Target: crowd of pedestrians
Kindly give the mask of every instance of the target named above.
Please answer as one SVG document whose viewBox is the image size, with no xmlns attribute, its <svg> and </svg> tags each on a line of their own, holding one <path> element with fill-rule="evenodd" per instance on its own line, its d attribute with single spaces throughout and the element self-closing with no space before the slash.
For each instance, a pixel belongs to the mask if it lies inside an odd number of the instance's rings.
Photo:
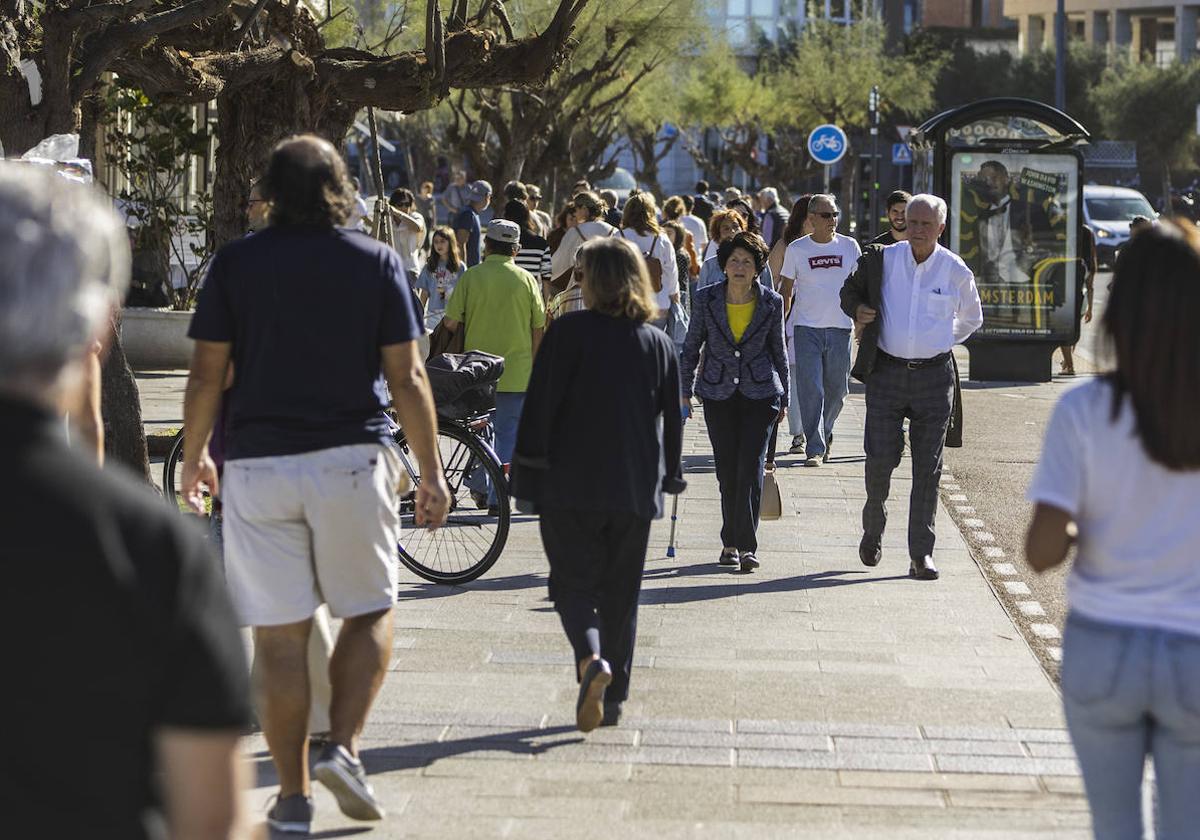
<svg viewBox="0 0 1200 840">
<path fill-rule="evenodd" d="M 858 557 L 869 568 L 880 564 L 890 485 L 907 437 L 913 459 L 907 546 L 910 578 L 933 581 L 937 492 L 958 381 L 951 351 L 984 323 L 979 293 L 967 264 L 940 244 L 948 209 L 941 197 L 894 192 L 886 198 L 887 228 L 864 246 L 837 231 L 842 212 L 832 194 L 801 195 L 786 208 L 776 190 L 711 192 L 707 183 L 661 203 L 644 190 L 620 199 L 581 180 L 552 219 L 536 186 L 510 181 L 494 201 L 492 185 L 443 172 L 416 193 L 397 188 L 387 200 L 394 236 L 390 247 L 356 226 L 372 223 L 335 148 L 313 135 L 282 141 L 246 198 L 251 235 L 223 246 L 212 261 L 189 333 L 196 343 L 184 403 L 183 499 L 201 513 L 214 495 L 224 538 L 219 562 L 177 518 L 118 475 L 99 471 L 95 433 L 72 452 L 54 429 L 65 411 L 77 432 L 96 425 L 97 362 L 130 271 L 124 232 L 95 195 L 45 173 L 0 168 L 0 462 L 24 490 L 0 510 L 18 588 L 28 602 L 67 601 L 70 617 L 44 642 L 86 646 L 70 672 L 42 667 L 43 645 L 17 646 L 14 673 L 38 673 L 42 690 L 17 694 L 17 751 L 35 764 L 19 792 L 37 811 L 64 787 L 76 791 L 101 837 L 240 836 L 238 738 L 257 716 L 280 781 L 267 821 L 278 831 L 308 832 L 314 817 L 312 779 L 328 787 L 345 815 L 367 821 L 385 816 L 359 757 L 359 739 L 390 663 L 400 496 L 411 497 L 417 528 L 443 525 L 451 502 L 436 447 L 437 414 L 417 341 L 439 324 L 472 349 L 504 357 L 490 429 L 498 459 L 511 467 L 511 495 L 535 510 L 550 570 L 548 590 L 574 656 L 579 730 L 618 725 L 630 688 L 640 592 L 651 522 L 664 514 L 663 495 L 683 492 L 682 429 L 700 401 L 720 493 L 719 564 L 751 574 L 758 567 L 764 468 L 787 417 L 791 452 L 811 468 L 827 464 L 851 376 L 865 383 L 865 493 Z M 1200 385 L 1200 346 L 1189 319 L 1200 302 L 1200 237 L 1163 223 L 1132 241 L 1119 260 L 1103 327 L 1115 347 L 1116 370 L 1067 394 L 1055 411 L 1030 497 L 1036 506 L 1026 553 L 1038 571 L 1060 564 L 1077 542 L 1063 659 L 1064 706 L 1100 838 L 1140 837 L 1140 780 L 1147 753 L 1157 762 L 1161 836 L 1188 837 L 1200 816 L 1193 792 L 1200 781 L 1200 537 L 1191 506 L 1200 495 L 1200 441 L 1192 415 Z M 36 748 L 37 733 L 51 724 L 90 746 L 91 786 L 72 784 L 81 771 Z M 393 407 L 423 477 L 413 489 L 393 447 Z M 475 504 L 496 516 L 500 500 L 481 472 L 468 480 Z M 69 702 L 81 669 L 86 682 L 111 688 L 84 707 Z M 236 626 L 253 627 L 254 666 L 248 667 Z M 21 561 L 51 555 L 69 566 Z"/>
</svg>

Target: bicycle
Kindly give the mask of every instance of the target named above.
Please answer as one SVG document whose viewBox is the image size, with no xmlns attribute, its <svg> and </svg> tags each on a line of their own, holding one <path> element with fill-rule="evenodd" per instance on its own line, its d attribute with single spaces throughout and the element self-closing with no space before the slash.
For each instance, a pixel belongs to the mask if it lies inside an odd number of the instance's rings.
<svg viewBox="0 0 1200 840">
<path fill-rule="evenodd" d="M 431 582 L 456 585 L 473 581 L 488 571 L 499 557 L 506 543 L 511 517 L 507 479 L 502 465 L 492 448 L 478 433 L 488 425 L 488 415 L 484 413 L 459 420 L 438 415 L 437 445 L 450 493 L 450 511 L 446 524 L 433 532 L 415 525 L 415 489 L 405 494 L 400 501 L 402 537 L 398 547 L 398 559 L 410 571 Z M 163 492 L 168 501 L 182 510 L 185 506 L 180 493 L 178 465 L 182 462 L 184 433 L 182 429 L 175 436 L 163 468 Z M 399 429 L 393 434 L 401 461 L 415 488 L 420 481 L 419 471 L 403 430 Z M 482 483 L 477 495 L 468 483 L 480 471 L 495 494 L 495 511 L 490 513 Z M 206 492 L 206 512 L 211 512 L 212 503 Z"/>
<path fill-rule="evenodd" d="M 450 510 L 446 523 L 432 532 L 415 525 L 415 489 L 402 497 L 400 510 L 404 539 L 399 546 L 399 559 L 410 571 L 431 582 L 457 585 L 473 581 L 489 570 L 499 557 L 507 540 L 511 517 L 507 479 L 502 465 L 492 448 L 478 433 L 489 425 L 488 414 L 479 414 L 460 420 L 439 415 L 437 437 L 438 449 L 450 495 Z M 394 434 L 402 462 L 416 488 L 421 478 L 402 428 Z M 495 494 L 494 511 L 490 511 L 483 485 L 477 484 L 478 490 L 472 489 L 471 477 L 481 471 Z"/>
</svg>

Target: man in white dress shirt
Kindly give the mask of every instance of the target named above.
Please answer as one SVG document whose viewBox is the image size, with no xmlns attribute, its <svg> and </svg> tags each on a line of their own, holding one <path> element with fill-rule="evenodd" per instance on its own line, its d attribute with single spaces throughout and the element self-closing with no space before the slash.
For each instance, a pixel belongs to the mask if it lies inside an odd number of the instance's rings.
<svg viewBox="0 0 1200 840">
<path fill-rule="evenodd" d="M 908 240 L 887 247 L 869 246 L 841 291 L 841 309 L 863 327 L 860 350 L 852 374 L 866 384 L 865 475 L 867 498 L 863 512 L 863 535 L 859 548 L 860 558 L 867 567 L 879 564 L 891 476 L 903 453 L 903 420 L 908 417 L 913 476 L 908 528 L 909 575 L 922 580 L 938 579 L 932 556 L 935 541 L 934 528 L 945 438 L 951 415 L 955 380 L 951 350 L 983 324 L 981 303 L 972 273 L 958 256 L 937 243 L 946 225 L 946 204 L 941 198 L 928 194 L 914 196 L 907 206 Z"/>
</svg>

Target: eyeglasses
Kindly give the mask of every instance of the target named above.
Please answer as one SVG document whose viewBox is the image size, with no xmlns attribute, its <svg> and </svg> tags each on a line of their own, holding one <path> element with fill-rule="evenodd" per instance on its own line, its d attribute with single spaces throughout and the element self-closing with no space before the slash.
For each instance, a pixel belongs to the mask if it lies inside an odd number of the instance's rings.
<svg viewBox="0 0 1200 840">
<path fill-rule="evenodd" d="M 818 216 L 824 219 L 829 220 L 835 219 L 840 216 L 840 212 L 835 211 L 833 212 L 818 212 L 811 214 L 817 216 Z"/>
<path fill-rule="evenodd" d="M 249 204 L 262 203 L 266 203 L 269 201 L 266 199 L 250 199 L 246 202 Z"/>
</svg>

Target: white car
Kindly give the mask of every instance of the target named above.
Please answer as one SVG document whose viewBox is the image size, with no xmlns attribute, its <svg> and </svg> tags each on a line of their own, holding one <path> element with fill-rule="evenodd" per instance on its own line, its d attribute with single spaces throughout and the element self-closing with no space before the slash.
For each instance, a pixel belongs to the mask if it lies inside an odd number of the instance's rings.
<svg viewBox="0 0 1200 840">
<path fill-rule="evenodd" d="M 1143 194 L 1135 189 L 1109 186 L 1084 185 L 1084 220 L 1096 238 L 1098 262 L 1111 265 L 1115 260 L 1117 250 L 1129 240 L 1129 222 L 1138 215 L 1154 221 L 1158 215 Z"/>
</svg>

